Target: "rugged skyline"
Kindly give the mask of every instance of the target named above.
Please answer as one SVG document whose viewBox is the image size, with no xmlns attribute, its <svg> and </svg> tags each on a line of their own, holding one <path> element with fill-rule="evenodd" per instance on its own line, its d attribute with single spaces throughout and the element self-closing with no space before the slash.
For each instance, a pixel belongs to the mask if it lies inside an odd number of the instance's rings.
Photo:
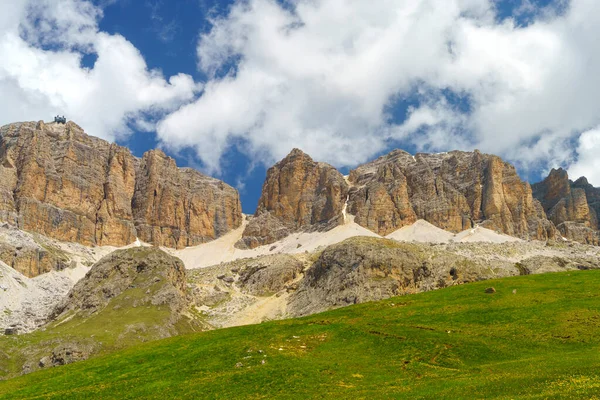
<svg viewBox="0 0 600 400">
<path fill-rule="evenodd" d="M 476 149 L 497 155 L 517 166 L 522 178 L 532 183 L 543 179 L 552 168 L 565 167 L 575 179 L 584 174 L 593 185 L 600 186 L 598 162 L 600 111 L 596 98 L 600 88 L 596 72 L 599 66 L 597 34 L 600 5 L 592 0 L 421 0 L 413 2 L 380 1 L 374 4 L 350 2 L 251 0 L 246 2 L 226 0 L 181 1 L 73 0 L 45 1 L 18 0 L 0 5 L 0 92 L 0 125 L 16 121 L 49 120 L 58 113 L 84 126 L 90 134 L 129 146 L 138 157 L 151 148 L 161 147 L 182 166 L 194 166 L 240 189 L 246 212 L 252 212 L 261 193 L 253 188 L 261 183 L 266 168 L 296 147 L 345 171 L 399 147 L 413 153 Z"/>
<path fill-rule="evenodd" d="M 478 152 L 418 153 L 414 156 L 400 149 L 358 166 L 346 176 L 329 164 L 316 161 L 298 148 L 267 170 L 258 206 L 235 246 L 240 249 L 251 249 L 276 242 L 295 232 L 328 231 L 351 222 L 383 237 L 420 220 L 455 234 L 479 226 L 522 239 L 553 240 L 561 237 L 587 244 L 598 244 L 598 201 L 600 189 L 594 187 L 583 177 L 574 182 L 568 179 L 567 171 L 553 169 L 546 179 L 532 186 L 520 179 L 514 166 L 497 156 Z M 179 249 L 215 240 L 240 227 L 244 219 L 238 191 L 221 181 L 189 168 L 177 168 L 176 161 L 159 150 L 149 150 L 140 158 L 134 157 L 128 149 L 88 135 L 74 122 L 60 123 L 15 122 L 0 128 L 0 216 L 2 221 L 26 231 L 39 233 L 60 240 L 89 245 L 125 246 L 137 240 L 162 246 Z"/>
</svg>

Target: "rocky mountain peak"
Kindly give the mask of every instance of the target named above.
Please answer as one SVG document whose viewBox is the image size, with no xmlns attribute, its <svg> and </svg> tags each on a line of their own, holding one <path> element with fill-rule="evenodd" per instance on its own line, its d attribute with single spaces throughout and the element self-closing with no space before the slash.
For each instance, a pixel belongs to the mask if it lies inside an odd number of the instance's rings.
<svg viewBox="0 0 600 400">
<path fill-rule="evenodd" d="M 586 177 L 582 176 L 574 182 L 574 186 L 581 187 L 587 186 L 590 185 L 589 182 Z"/>
<path fill-rule="evenodd" d="M 556 228 L 547 218 L 542 205 L 533 198 L 531 186 L 519 178 L 514 167 L 496 156 L 475 152 L 455 151 L 435 154 L 419 153 L 414 156 L 402 150 L 395 150 L 351 171 L 347 181 L 331 165 L 316 162 L 300 150 L 294 149 L 288 156 L 269 169 L 255 216 L 248 225 L 238 247 L 253 247 L 273 242 L 299 230 L 330 229 L 344 222 L 342 211 L 346 205 L 348 213 L 354 216 L 354 222 L 380 235 L 387 235 L 420 219 L 451 232 L 459 232 L 479 225 L 511 235 L 527 239 L 547 239 L 556 237 Z"/>
<path fill-rule="evenodd" d="M 362 165 L 351 171 L 349 179 L 352 185 L 348 207 L 349 212 L 355 216 L 355 222 L 381 235 L 386 235 L 419 219 L 423 219 L 443 229 L 456 232 L 470 228 L 477 224 L 512 235 L 527 238 L 545 239 L 554 236 L 553 226 L 548 222 L 540 205 L 532 198 L 530 186 L 519 179 L 514 167 L 495 156 L 474 152 L 455 151 L 446 153 L 430 154 L 420 153 L 414 156 L 402 151 L 394 151 L 372 162 Z"/>
<path fill-rule="evenodd" d="M 289 159 L 299 157 L 305 157 L 311 160 L 312 162 L 312 158 L 300 149 L 298 148 L 293 148 L 290 152 L 281 162 L 284 162 Z"/>
<path fill-rule="evenodd" d="M 565 170 L 561 167 L 557 168 L 553 168 L 550 172 L 548 178 L 548 179 L 555 180 L 562 179 L 560 180 L 568 179 L 568 174 L 566 170 Z"/>
<path fill-rule="evenodd" d="M 592 199 L 600 199 L 600 191 L 587 183 L 587 179 L 583 176 L 574 183 L 569 180 L 567 171 L 561 168 L 552 169 L 548 176 L 541 182 L 532 185 L 533 195 L 541 202 L 548 217 L 556 226 L 561 233 L 563 237 L 583 243 L 598 244 L 598 224 L 597 213 L 600 209 L 600 201 L 588 201 L 588 195 Z"/>
<path fill-rule="evenodd" d="M 313 161 L 311 157 L 298 149 L 294 149 L 287 156 L 268 170 L 255 216 L 245 229 L 242 240 L 237 243 L 239 247 L 251 248 L 270 243 L 286 236 L 291 232 L 301 230 L 328 229 L 343 223 L 342 211 L 348 195 L 348 185 L 341 173 L 332 166 L 328 164 Z"/>
<path fill-rule="evenodd" d="M 179 248 L 202 243 L 220 236 L 241 224 L 241 208 L 237 191 L 224 183 L 215 184 L 215 179 L 177 167 L 175 161 L 159 150 L 151 150 L 140 159 L 134 157 L 128 149 L 86 134 L 82 128 L 72 121 L 62 124 L 39 121 L 9 124 L 0 128 L 0 218 L 24 230 L 35 232 L 60 240 L 81 243 L 85 245 L 105 245 L 122 246 L 133 242 L 137 237 L 153 244 Z"/>
</svg>

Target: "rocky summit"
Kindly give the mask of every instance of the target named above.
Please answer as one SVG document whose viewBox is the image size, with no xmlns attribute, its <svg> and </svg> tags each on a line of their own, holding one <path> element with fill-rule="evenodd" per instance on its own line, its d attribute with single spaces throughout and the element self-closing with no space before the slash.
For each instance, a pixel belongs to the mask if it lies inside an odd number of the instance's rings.
<svg viewBox="0 0 600 400">
<path fill-rule="evenodd" d="M 598 245 L 599 241 L 598 228 L 598 213 L 600 209 L 600 189 L 594 187 L 588 183 L 587 179 L 583 177 L 574 182 L 569 179 L 567 171 L 560 168 L 551 171 L 548 177 L 541 182 L 533 185 L 534 196 L 539 199 L 550 219 L 565 238 L 583 243 Z"/>
<path fill-rule="evenodd" d="M 548 220 L 539 202 L 533 198 L 530 185 L 519 178 L 514 167 L 495 156 L 481 153 L 453 151 L 448 153 L 411 155 L 401 150 L 397 150 L 351 171 L 349 179 L 352 186 L 348 208 L 350 213 L 356 215 L 355 222 L 382 235 L 386 235 L 419 219 L 423 219 L 440 228 L 453 232 L 459 232 L 478 225 L 520 238 L 546 240 L 555 236 L 555 229 Z"/>
<path fill-rule="evenodd" d="M 330 229 L 343 223 L 343 212 L 348 193 L 348 185 L 342 175 L 332 165 L 313 161 L 311 157 L 298 149 L 293 149 L 289 155 L 269 169 L 254 218 L 245 229 L 242 240 L 238 243 L 238 247 L 245 248 L 252 248 L 279 240 L 292 232 L 300 230 Z"/>
<path fill-rule="evenodd" d="M 24 230 L 35 232 L 60 240 L 88 245 L 105 245 L 122 246 L 134 242 L 137 237 L 152 244 L 180 248 L 205 242 L 216 238 L 239 226 L 242 220 L 239 196 L 236 190 L 220 181 L 203 175 L 194 170 L 177 168 L 174 160 L 158 150 L 149 151 L 140 159 L 134 157 L 128 149 L 88 135 L 75 123 L 45 123 L 41 121 L 9 124 L 0 128 L 0 218 Z"/>
<path fill-rule="evenodd" d="M 285 158 L 268 171 L 261 198 L 255 215 L 246 228 L 238 247 L 251 248 L 274 242 L 296 231 L 328 230 L 347 221 L 346 213 L 358 224 L 380 235 L 385 236 L 419 220 L 424 220 L 442 229 L 457 233 L 479 225 L 492 230 L 524 239 L 548 240 L 558 237 L 555 225 L 548 219 L 541 203 L 533 197 L 531 186 L 519 178 L 514 167 L 498 157 L 477 151 L 411 155 L 401 150 L 397 150 L 352 170 L 347 178 L 328 164 L 316 162 L 296 148 Z"/>
</svg>

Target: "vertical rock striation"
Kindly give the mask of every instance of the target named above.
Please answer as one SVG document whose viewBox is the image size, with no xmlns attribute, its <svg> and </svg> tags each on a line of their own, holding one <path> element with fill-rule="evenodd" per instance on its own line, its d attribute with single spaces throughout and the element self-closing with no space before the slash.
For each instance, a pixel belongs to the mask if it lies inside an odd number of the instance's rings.
<svg viewBox="0 0 600 400">
<path fill-rule="evenodd" d="M 330 229 L 344 222 L 342 213 L 348 194 L 348 185 L 342 175 L 331 165 L 314 161 L 306 154 L 298 149 L 293 149 L 289 155 L 269 169 L 255 215 L 246 228 L 237 246 L 243 248 L 252 248 L 273 242 L 286 236 L 292 231 L 307 230 Z"/>
<path fill-rule="evenodd" d="M 355 216 L 355 222 L 381 235 L 386 235 L 419 219 L 423 219 L 445 230 L 457 232 L 470 228 L 477 224 L 517 237 L 546 240 L 555 236 L 554 226 L 548 221 L 539 202 L 532 197 L 531 187 L 519 178 L 513 166 L 492 155 L 483 154 L 478 151 L 472 152 L 453 151 L 449 153 L 411 155 L 399 149 L 372 162 L 363 165 L 352 171 L 349 178 L 352 187 L 350 191 L 349 210 Z"/>
<path fill-rule="evenodd" d="M 547 178 L 540 182 L 533 185 L 534 196 L 540 201 L 549 218 L 565 238 L 588 244 L 598 244 L 599 240 L 598 233 L 598 221 L 597 214 L 600 209 L 600 190 L 591 186 L 583 176 L 574 183 L 570 181 L 567 172 L 561 168 L 552 170 Z"/>
<path fill-rule="evenodd" d="M 141 160 L 134 157 L 128 149 L 85 134 L 81 128 L 71 121 L 66 124 L 25 122 L 7 125 L 0 128 L 0 218 L 25 230 L 35 232 L 60 240 L 80 243 L 86 245 L 108 245 L 121 246 L 133 242 L 137 236 L 153 244 L 174 247 L 184 247 L 213 239 L 241 225 L 241 209 L 237 191 L 221 182 L 188 169 L 178 169 L 174 161 L 158 151 L 150 151 Z M 144 199 L 148 193 L 160 195 L 158 200 L 154 196 Z"/>
<path fill-rule="evenodd" d="M 178 169 L 173 158 L 167 157 L 161 150 L 153 150 L 144 154 L 141 161 L 139 177 L 136 182 L 135 193 L 133 199 L 134 217 L 138 235 L 141 240 L 151 243 L 157 243 L 168 247 L 179 248 L 196 245 L 218 238 L 241 224 L 241 207 L 237 191 L 219 180 L 205 176 L 190 168 Z"/>
</svg>

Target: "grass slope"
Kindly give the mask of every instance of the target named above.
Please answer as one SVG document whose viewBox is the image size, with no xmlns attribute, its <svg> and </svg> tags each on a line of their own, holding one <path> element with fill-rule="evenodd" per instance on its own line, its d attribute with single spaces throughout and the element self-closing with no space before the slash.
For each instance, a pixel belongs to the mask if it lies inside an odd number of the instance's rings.
<svg viewBox="0 0 600 400">
<path fill-rule="evenodd" d="M 478 283 L 354 306 L 304 318 L 181 336 L 134 347 L 118 353 L 63 367 L 54 368 L 0 383 L 0 397 L 9 399 L 44 398 L 171 398 L 186 399 L 209 398 L 380 398 L 491 399 L 600 398 L 600 271 L 577 272 L 518 277 Z M 494 286 L 498 293 L 485 295 L 484 288 Z"/>
<path fill-rule="evenodd" d="M 73 310 L 68 311 L 57 320 L 32 333 L 15 336 L 0 335 L 0 380 L 16 376 L 22 372 L 25 364 L 32 370 L 36 370 L 41 359 L 50 357 L 55 349 L 65 348 L 81 352 L 91 356 L 108 354 L 140 343 L 201 330 L 201 320 L 195 319 L 181 318 L 175 323 L 173 312 L 168 304 L 152 304 L 151 298 L 166 285 L 171 285 L 152 269 L 142 272 L 135 275 L 130 287 L 111 299 L 108 305 L 89 315 L 84 312 L 77 313 Z M 128 250 L 134 257 L 144 260 L 152 250 L 136 248 Z M 103 294 L 102 288 L 106 281 L 100 281 L 94 289 L 94 293 Z"/>
</svg>

